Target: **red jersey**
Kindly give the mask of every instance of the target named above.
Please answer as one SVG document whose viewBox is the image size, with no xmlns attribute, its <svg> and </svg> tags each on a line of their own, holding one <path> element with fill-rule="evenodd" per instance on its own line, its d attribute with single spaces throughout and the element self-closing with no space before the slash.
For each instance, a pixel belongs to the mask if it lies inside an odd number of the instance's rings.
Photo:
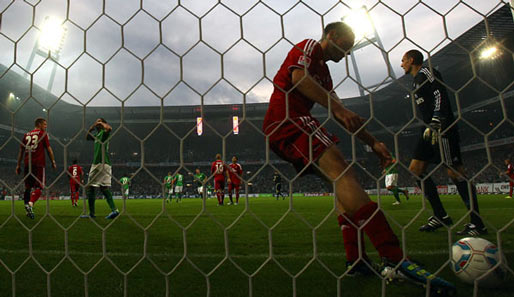
<svg viewBox="0 0 514 297">
<path fill-rule="evenodd" d="M 514 166 L 512 164 L 508 164 L 507 167 L 507 175 L 512 179 L 514 179 Z"/>
<path fill-rule="evenodd" d="M 49 140 L 47 133 L 39 129 L 35 129 L 31 131 L 24 134 L 20 147 L 25 150 L 24 158 L 24 162 L 25 166 L 29 166 L 29 156 L 30 154 L 31 164 L 34 166 L 44 167 L 46 164 L 45 153 L 45 149 L 49 150 L 47 149 L 50 147 Z"/>
<path fill-rule="evenodd" d="M 70 175 L 70 183 L 79 183 L 81 179 L 81 177 L 83 173 L 82 167 L 76 164 L 72 165 L 68 168 L 68 171 Z"/>
<path fill-rule="evenodd" d="M 242 166 L 238 163 L 231 163 L 229 166 L 229 176 L 231 180 L 232 183 L 239 184 L 240 182 L 240 177 L 241 177 L 243 172 L 242 170 Z"/>
<path fill-rule="evenodd" d="M 288 97 L 289 103 L 289 114 L 291 118 L 303 116 L 309 116 L 314 103 L 302 94 L 296 89 L 287 94 L 293 87 L 291 74 L 295 68 L 306 69 L 311 76 L 328 92 L 331 92 L 333 87 L 332 81 L 328 67 L 323 60 L 323 51 L 319 42 L 312 39 L 306 39 L 296 45 L 291 49 L 273 80 L 274 90 L 271 96 L 268 110 L 265 117 L 264 123 L 265 127 L 274 122 L 283 120 L 286 112 L 286 97 Z"/>
<path fill-rule="evenodd" d="M 218 180 L 224 179 L 225 177 L 225 170 L 226 170 L 224 162 L 220 160 L 217 160 L 213 162 L 211 168 L 211 173 L 214 174 L 214 178 Z"/>
</svg>

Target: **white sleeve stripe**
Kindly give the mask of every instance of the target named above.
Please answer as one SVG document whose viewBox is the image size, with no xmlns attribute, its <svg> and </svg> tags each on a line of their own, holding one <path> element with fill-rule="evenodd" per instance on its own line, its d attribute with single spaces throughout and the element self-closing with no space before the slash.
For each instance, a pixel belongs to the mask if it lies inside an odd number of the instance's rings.
<svg viewBox="0 0 514 297">
<path fill-rule="evenodd" d="M 433 82 L 434 80 L 434 78 L 432 74 L 429 70 L 430 69 L 425 68 L 421 68 L 421 70 L 420 71 L 425 74 L 425 75 L 429 81 L 429 82 Z"/>
<path fill-rule="evenodd" d="M 316 43 L 316 41 L 312 39 L 311 39 L 307 41 L 304 47 L 304 56 L 309 56 L 311 55 Z"/>
</svg>

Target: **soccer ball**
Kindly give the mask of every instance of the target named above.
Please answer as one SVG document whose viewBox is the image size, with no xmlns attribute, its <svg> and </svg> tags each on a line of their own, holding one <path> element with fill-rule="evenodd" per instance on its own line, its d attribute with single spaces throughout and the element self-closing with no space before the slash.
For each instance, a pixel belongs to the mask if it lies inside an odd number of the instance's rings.
<svg viewBox="0 0 514 297">
<path fill-rule="evenodd" d="M 500 261 L 500 253 L 498 249 L 493 243 L 481 238 L 468 237 L 458 240 L 452 247 L 452 268 L 456 275 L 463 281 L 469 284 L 473 284 L 476 279 L 479 287 L 494 287 L 500 285 L 505 279 L 507 274 L 505 270 L 501 265 L 492 270 L 492 268 Z"/>
</svg>

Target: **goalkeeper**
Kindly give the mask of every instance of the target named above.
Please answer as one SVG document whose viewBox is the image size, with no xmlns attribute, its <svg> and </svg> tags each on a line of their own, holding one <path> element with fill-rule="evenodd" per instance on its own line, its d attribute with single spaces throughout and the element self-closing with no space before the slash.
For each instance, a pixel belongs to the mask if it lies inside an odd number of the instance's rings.
<svg viewBox="0 0 514 297">
<path fill-rule="evenodd" d="M 445 210 L 438 194 L 436 186 L 430 176 L 424 177 L 429 163 L 439 164 L 441 161 L 447 169 L 448 175 L 455 184 L 460 195 L 468 210 L 471 209 L 471 223 L 465 225 L 463 230 L 456 233 L 460 235 L 475 236 L 482 234 L 487 234 L 487 230 L 480 216 L 475 186 L 471 183 L 468 184 L 465 170 L 462 161 L 460 151 L 459 134 L 447 92 L 440 74 L 437 70 L 422 66 L 423 60 L 423 54 L 417 50 L 410 50 L 403 55 L 401 66 L 407 74 L 414 76 L 413 88 L 414 100 L 418 107 L 424 123 L 418 142 L 415 147 L 414 153 L 409 168 L 415 175 L 419 177 L 418 184 L 422 189 L 432 208 L 434 213 L 428 220 L 427 224 L 420 226 L 420 231 L 429 232 L 453 224 L 452 220 Z"/>
</svg>

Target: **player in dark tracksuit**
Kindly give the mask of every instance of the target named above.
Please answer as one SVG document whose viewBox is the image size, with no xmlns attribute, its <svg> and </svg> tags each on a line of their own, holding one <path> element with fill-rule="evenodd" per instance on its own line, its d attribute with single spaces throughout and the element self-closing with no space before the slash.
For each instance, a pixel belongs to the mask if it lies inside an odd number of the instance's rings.
<svg viewBox="0 0 514 297">
<path fill-rule="evenodd" d="M 420 132 L 420 136 L 416 145 L 409 169 L 420 178 L 417 183 L 423 190 L 435 214 L 429 218 L 427 224 L 421 226 L 419 231 L 434 231 L 439 228 L 453 223 L 450 217 L 445 210 L 438 195 L 436 186 L 430 176 L 425 177 L 425 172 L 429 163 L 442 163 L 447 169 L 448 175 L 456 185 L 458 191 L 468 210 L 472 208 L 471 223 L 465 225 L 465 229 L 456 233 L 460 235 L 476 236 L 482 234 L 487 234 L 487 230 L 480 216 L 475 186 L 467 180 L 460 153 L 460 143 L 458 130 L 452 110 L 446 88 L 442 83 L 441 74 L 436 70 L 422 66 L 423 58 L 422 53 L 416 50 L 410 50 L 403 56 L 401 65 L 406 74 L 414 76 L 413 86 L 414 100 L 417 105 L 425 125 Z"/>
<path fill-rule="evenodd" d="M 274 188 L 274 194 L 273 194 L 276 198 L 277 201 L 281 195 L 283 200 L 285 199 L 285 195 L 282 193 L 282 189 L 281 176 L 276 170 L 273 176 Z"/>
</svg>

